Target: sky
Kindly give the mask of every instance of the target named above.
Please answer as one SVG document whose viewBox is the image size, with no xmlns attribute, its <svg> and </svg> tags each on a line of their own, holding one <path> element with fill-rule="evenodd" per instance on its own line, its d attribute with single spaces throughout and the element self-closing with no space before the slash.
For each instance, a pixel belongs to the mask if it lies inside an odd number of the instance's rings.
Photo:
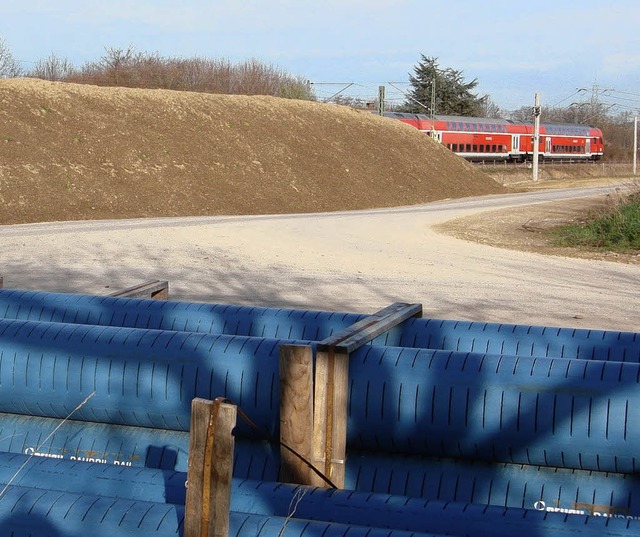
<svg viewBox="0 0 640 537">
<path fill-rule="evenodd" d="M 312 82 L 316 94 L 321 101 L 339 92 L 365 99 L 376 98 L 379 86 L 384 85 L 390 102 L 401 102 L 409 88 L 409 76 L 422 55 L 437 58 L 440 67 L 460 70 L 467 81 L 478 79 L 477 94 L 488 94 L 493 102 L 506 111 L 533 105 L 535 92 L 540 92 L 543 107 L 578 105 L 596 98 L 616 112 L 640 110 L 640 2 L 636 0 L 537 0 L 532 2 L 492 0 L 323 0 L 0 0 L 0 38 L 27 71 L 34 63 L 53 54 L 78 66 L 101 59 L 108 48 L 133 48 L 138 52 L 157 53 L 165 57 L 228 59 L 234 63 L 254 58 Z"/>
</svg>

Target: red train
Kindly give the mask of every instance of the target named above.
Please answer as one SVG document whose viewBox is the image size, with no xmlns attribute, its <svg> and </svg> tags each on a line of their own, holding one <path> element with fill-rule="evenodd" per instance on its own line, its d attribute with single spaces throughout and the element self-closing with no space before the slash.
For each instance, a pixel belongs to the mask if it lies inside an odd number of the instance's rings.
<svg viewBox="0 0 640 537">
<path fill-rule="evenodd" d="M 480 161 L 499 161 L 506 160 L 521 162 L 532 159 L 534 123 L 520 123 L 509 120 L 499 119 L 450 116 L 430 116 L 419 114 L 388 112 L 384 116 L 396 119 L 413 126 L 436 139 L 455 153 L 469 160 Z M 588 125 L 553 123 L 540 123 L 539 160 L 565 160 L 585 161 L 601 159 L 604 153 L 602 130 Z"/>
</svg>

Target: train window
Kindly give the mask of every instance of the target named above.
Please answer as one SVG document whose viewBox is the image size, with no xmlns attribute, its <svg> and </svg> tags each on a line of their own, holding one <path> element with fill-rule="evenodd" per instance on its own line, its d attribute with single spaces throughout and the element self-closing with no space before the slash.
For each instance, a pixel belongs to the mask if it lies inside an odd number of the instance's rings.
<svg viewBox="0 0 640 537">
<path fill-rule="evenodd" d="M 466 144 L 466 152 L 471 152 L 471 144 Z"/>
<path fill-rule="evenodd" d="M 496 153 L 497 151 L 497 147 L 494 143 L 494 145 L 492 145 L 492 152 Z"/>
<path fill-rule="evenodd" d="M 473 144 L 473 151 L 474 153 L 478 151 L 477 145 L 475 144 Z"/>
<path fill-rule="evenodd" d="M 484 146 L 485 148 L 484 144 L 480 144 L 479 147 L 479 152 L 483 153 L 484 151 Z"/>
<path fill-rule="evenodd" d="M 457 152 L 458 150 L 458 145 L 459 144 L 456 143 L 452 144 L 452 150 L 453 152 Z"/>
</svg>

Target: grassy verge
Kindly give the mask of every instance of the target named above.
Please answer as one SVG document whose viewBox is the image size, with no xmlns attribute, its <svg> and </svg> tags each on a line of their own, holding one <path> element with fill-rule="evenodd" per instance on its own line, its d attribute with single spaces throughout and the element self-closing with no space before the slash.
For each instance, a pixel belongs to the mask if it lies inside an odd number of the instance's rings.
<svg viewBox="0 0 640 537">
<path fill-rule="evenodd" d="M 584 222 L 563 226 L 553 231 L 553 241 L 555 245 L 583 248 L 590 248 L 620 252 L 640 251 L 640 187 L 629 195 L 616 199 L 605 209 L 600 214 L 590 215 Z"/>
</svg>

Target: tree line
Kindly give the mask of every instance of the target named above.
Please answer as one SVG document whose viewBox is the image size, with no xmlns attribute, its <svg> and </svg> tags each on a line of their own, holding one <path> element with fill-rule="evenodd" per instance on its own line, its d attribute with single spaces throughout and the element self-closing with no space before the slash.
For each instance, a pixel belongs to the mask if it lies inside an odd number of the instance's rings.
<svg viewBox="0 0 640 537">
<path fill-rule="evenodd" d="M 233 63 L 226 59 L 213 59 L 200 57 L 184 58 L 163 57 L 156 53 L 139 52 L 132 48 L 106 48 L 102 58 L 77 67 L 67 60 L 53 54 L 34 63 L 32 69 L 24 70 L 0 35 L 0 77 L 29 77 L 47 80 L 108 86 L 163 89 L 223 94 L 266 95 L 305 100 L 317 100 L 311 85 L 305 78 L 292 75 L 277 67 L 254 59 Z M 479 117 L 501 118 L 532 122 L 531 107 L 523 107 L 514 111 L 504 111 L 493 102 L 488 94 L 480 95 L 474 92 L 479 83 L 476 78 L 468 81 L 462 71 L 449 67 L 442 67 L 436 57 L 422 55 L 409 75 L 410 88 L 405 101 L 391 109 L 402 112 Z M 578 106 L 543 108 L 543 121 L 552 122 L 595 124 L 603 130 L 607 147 L 606 158 L 612 160 L 629 160 L 633 146 L 633 117 L 631 111 L 612 116 L 603 104 L 594 101 Z M 365 103 L 361 99 L 339 96 L 333 101 L 347 106 L 364 107 Z"/>
<path fill-rule="evenodd" d="M 133 47 L 125 48 L 106 48 L 105 53 L 100 59 L 86 63 L 78 68 L 66 59 L 53 54 L 36 62 L 30 70 L 24 70 L 14 58 L 4 42 L 0 37 L 0 77 L 27 77 L 55 81 L 106 86 L 163 89 L 223 94 L 265 95 L 308 100 L 315 98 L 308 82 L 300 77 L 296 77 L 275 66 L 252 59 L 237 63 L 224 59 L 163 57 L 156 53 L 139 52 Z"/>
</svg>

